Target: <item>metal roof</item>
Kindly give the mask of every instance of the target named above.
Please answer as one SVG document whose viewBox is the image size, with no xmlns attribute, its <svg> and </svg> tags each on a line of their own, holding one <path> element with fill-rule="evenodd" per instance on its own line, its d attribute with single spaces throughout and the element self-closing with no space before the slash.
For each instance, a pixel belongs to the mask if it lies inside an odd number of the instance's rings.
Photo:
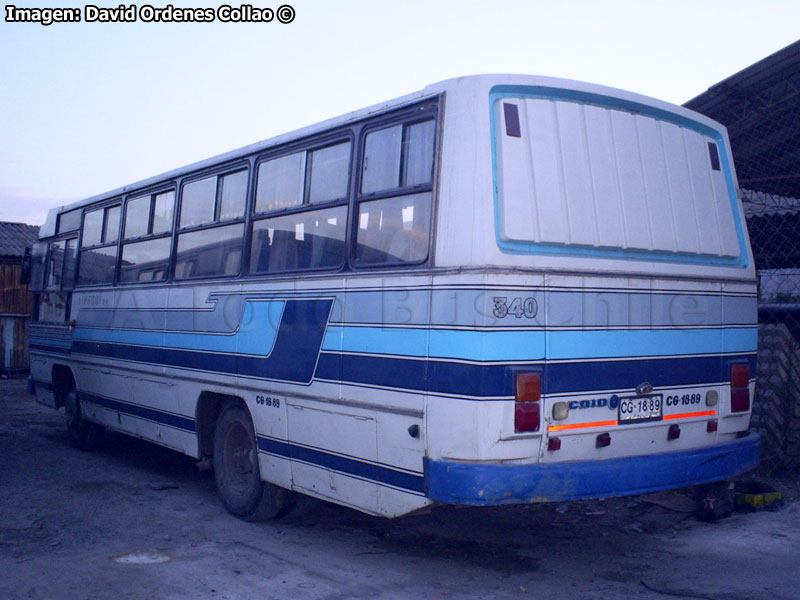
<svg viewBox="0 0 800 600">
<path fill-rule="evenodd" d="M 797 41 L 711 87 L 704 93 L 683 104 L 727 126 L 740 187 L 789 198 L 800 198 L 800 41 Z"/>
<path fill-rule="evenodd" d="M 0 256 L 11 257 L 24 257 L 25 249 L 37 241 L 39 227 L 22 223 L 0 222 Z"/>
</svg>

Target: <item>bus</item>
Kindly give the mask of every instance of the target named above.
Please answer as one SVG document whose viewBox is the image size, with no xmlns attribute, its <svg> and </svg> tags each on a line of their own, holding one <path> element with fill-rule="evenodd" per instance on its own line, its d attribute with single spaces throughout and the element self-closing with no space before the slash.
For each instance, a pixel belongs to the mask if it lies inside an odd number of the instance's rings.
<svg viewBox="0 0 800 600">
<path fill-rule="evenodd" d="M 37 401 L 64 412 L 70 439 L 80 448 L 97 446 L 105 429 L 121 432 L 180 451 L 213 469 L 221 501 L 231 514 L 251 520 L 280 516 L 298 492 L 385 517 L 403 516 L 438 504 L 493 505 L 621 496 L 725 481 L 757 466 L 761 441 L 749 430 L 757 351 L 756 278 L 726 129 L 702 115 L 655 99 L 594 84 L 526 75 L 480 75 L 447 80 L 410 94 L 52 210 L 32 251 L 30 277 L 36 303 L 30 334 L 31 378 Z"/>
</svg>

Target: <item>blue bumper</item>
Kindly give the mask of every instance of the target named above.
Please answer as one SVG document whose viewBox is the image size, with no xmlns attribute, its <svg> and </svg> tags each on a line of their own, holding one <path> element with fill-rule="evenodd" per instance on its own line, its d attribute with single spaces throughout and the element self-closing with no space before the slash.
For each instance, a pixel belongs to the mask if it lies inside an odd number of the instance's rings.
<svg viewBox="0 0 800 600">
<path fill-rule="evenodd" d="M 748 435 L 726 444 L 687 451 L 596 461 L 586 461 L 530 465 L 425 460 L 426 495 L 431 499 L 450 504 L 483 505 L 574 500 L 579 499 L 631 495 L 718 481 L 734 477 L 758 466 L 760 452 L 760 437 L 753 432 Z"/>
</svg>

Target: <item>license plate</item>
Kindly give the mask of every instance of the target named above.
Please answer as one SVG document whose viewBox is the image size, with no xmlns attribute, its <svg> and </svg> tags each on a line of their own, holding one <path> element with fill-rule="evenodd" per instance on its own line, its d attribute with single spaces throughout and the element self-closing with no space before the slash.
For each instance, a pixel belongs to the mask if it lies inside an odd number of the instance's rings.
<svg viewBox="0 0 800 600">
<path fill-rule="evenodd" d="M 618 423 L 625 424 L 658 420 L 662 419 L 663 399 L 661 393 L 656 395 L 641 396 L 621 398 L 618 413 Z"/>
</svg>

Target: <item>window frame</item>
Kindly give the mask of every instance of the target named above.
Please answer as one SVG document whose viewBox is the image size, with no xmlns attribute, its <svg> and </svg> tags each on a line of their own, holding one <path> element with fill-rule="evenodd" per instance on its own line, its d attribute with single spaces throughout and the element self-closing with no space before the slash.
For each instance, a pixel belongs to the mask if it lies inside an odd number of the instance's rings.
<svg viewBox="0 0 800 600">
<path fill-rule="evenodd" d="M 250 208 L 246 234 L 247 241 L 246 274 L 253 276 L 284 276 L 291 273 L 328 273 L 341 271 L 347 268 L 349 251 L 349 225 L 353 191 L 354 167 L 358 151 L 356 134 L 353 126 L 345 126 L 319 136 L 295 142 L 264 152 L 255 158 L 253 167 L 252 204 Z M 344 251 L 341 262 L 334 266 L 327 266 L 283 269 L 274 271 L 260 271 L 251 269 L 252 242 L 255 228 L 258 222 L 276 218 L 323 211 L 341 206 L 345 206 L 344 238 L 343 239 Z M 256 204 L 259 168 L 266 162 L 301 152 L 305 154 L 301 203 L 265 212 L 256 212 Z M 311 155 L 315 152 L 349 142 L 349 159 L 346 177 L 347 184 L 343 197 L 323 201 L 311 202 L 312 160 Z"/>
<path fill-rule="evenodd" d="M 348 267 L 355 272 L 385 269 L 401 269 L 417 267 L 431 263 L 433 259 L 437 178 L 439 164 L 438 155 L 440 150 L 442 127 L 440 118 L 441 106 L 441 97 L 437 96 L 421 103 L 392 113 L 364 124 L 359 133 L 358 159 L 355 177 L 355 191 L 353 195 L 349 227 L 350 227 L 348 260 Z M 364 262 L 357 260 L 360 205 L 370 202 L 415 195 L 430 192 L 428 227 L 427 252 L 423 260 L 393 263 L 377 262 Z M 366 139 L 369 134 L 399 125 L 403 127 L 401 134 L 401 157 L 399 178 L 402 178 L 403 170 L 402 145 L 409 127 L 429 120 L 433 120 L 434 126 L 430 181 L 424 184 L 402 185 L 389 189 L 366 193 L 362 193 L 363 175 L 363 163 L 366 153 Z"/>
<path fill-rule="evenodd" d="M 74 288 L 79 288 L 98 286 L 112 286 L 116 284 L 118 275 L 123 220 L 123 197 L 118 196 L 110 200 L 96 205 L 84 207 L 82 210 L 80 232 L 78 238 L 78 257 L 74 282 Z M 112 247 L 116 247 L 112 276 L 110 281 L 98 283 L 80 283 L 82 260 L 84 252 Z M 88 214 L 103 210 L 103 217 L 101 227 L 101 242 L 89 245 L 84 244 L 86 218 Z M 116 239 L 111 242 L 105 241 L 108 218 L 108 210 L 119 207 L 120 213 L 117 224 Z"/>
<path fill-rule="evenodd" d="M 254 195 L 254 170 L 252 161 L 248 156 L 234 161 L 215 166 L 206 170 L 190 174 L 180 179 L 177 188 L 176 207 L 174 216 L 173 239 L 171 247 L 169 268 L 167 276 L 163 281 L 193 281 L 220 278 L 229 279 L 239 277 L 245 273 L 245 264 L 248 242 L 248 233 L 251 199 Z M 177 269 L 179 244 L 181 235 L 193 233 L 199 231 L 221 228 L 239 223 L 243 224 L 242 246 L 240 254 L 239 267 L 236 273 L 226 274 L 199 275 L 190 277 L 178 276 Z M 184 227 L 180 225 L 184 207 L 184 190 L 187 185 L 213 177 L 216 178 L 214 202 L 214 221 Z M 225 176 L 232 175 L 242 171 L 246 172 L 247 176 L 242 214 L 238 217 L 222 220 L 218 219 L 222 200 L 222 181 Z"/>
<path fill-rule="evenodd" d="M 116 283 L 120 285 L 151 284 L 162 284 L 170 280 L 170 269 L 174 252 L 174 242 L 173 237 L 178 209 L 177 184 L 173 181 L 169 181 L 150 189 L 138 190 L 127 195 L 123 203 L 121 230 Z M 122 281 L 122 262 L 124 249 L 126 245 L 166 238 L 170 239 L 169 245 L 170 249 L 167 258 L 165 275 L 162 279 L 154 280 L 144 280 Z M 129 202 L 149 197 L 149 205 L 147 225 L 147 234 L 125 238 L 125 232 L 128 221 L 128 215 L 127 210 Z M 169 231 L 152 234 L 155 218 L 155 200 L 157 196 L 173 192 L 172 222 Z"/>
<path fill-rule="evenodd" d="M 66 211 L 60 212 L 57 219 L 56 234 L 57 236 L 61 235 L 65 235 L 72 232 L 79 232 L 82 230 L 83 216 L 83 208 L 79 208 Z M 69 217 L 76 214 L 78 218 L 77 226 L 69 228 L 69 226 L 63 223 L 65 217 Z"/>
</svg>

